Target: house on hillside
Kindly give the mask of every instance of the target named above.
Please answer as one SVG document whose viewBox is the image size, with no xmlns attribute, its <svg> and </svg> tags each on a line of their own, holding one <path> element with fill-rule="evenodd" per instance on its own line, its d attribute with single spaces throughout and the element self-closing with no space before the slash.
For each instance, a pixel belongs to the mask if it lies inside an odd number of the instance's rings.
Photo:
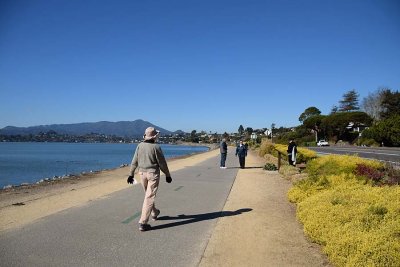
<svg viewBox="0 0 400 267">
<path fill-rule="evenodd" d="M 346 128 L 350 131 L 355 132 L 361 133 L 364 130 L 368 128 L 369 127 L 365 125 L 361 123 L 362 124 L 356 124 L 352 122 L 350 122 Z"/>
</svg>

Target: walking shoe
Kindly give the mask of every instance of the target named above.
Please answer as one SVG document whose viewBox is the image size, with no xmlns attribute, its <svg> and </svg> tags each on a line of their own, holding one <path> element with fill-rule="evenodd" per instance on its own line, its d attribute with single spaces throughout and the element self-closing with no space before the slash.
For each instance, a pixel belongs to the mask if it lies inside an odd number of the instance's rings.
<svg viewBox="0 0 400 267">
<path fill-rule="evenodd" d="M 159 216 L 160 212 L 160 210 L 156 210 L 155 215 L 150 216 L 152 217 L 152 220 L 156 221 L 158 216 Z"/>
<path fill-rule="evenodd" d="M 151 229 L 151 225 L 147 224 L 139 224 L 139 230 L 142 231 L 147 231 Z"/>
<path fill-rule="evenodd" d="M 222 169 L 226 169 L 228 167 L 223 166 L 225 167 L 219 167 Z"/>
</svg>

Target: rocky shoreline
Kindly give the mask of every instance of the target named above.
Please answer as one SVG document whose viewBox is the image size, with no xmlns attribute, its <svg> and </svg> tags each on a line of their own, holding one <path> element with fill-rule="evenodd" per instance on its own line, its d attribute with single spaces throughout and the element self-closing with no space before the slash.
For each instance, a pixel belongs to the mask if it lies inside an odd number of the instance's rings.
<svg viewBox="0 0 400 267">
<path fill-rule="evenodd" d="M 92 170 L 85 172 L 85 171 L 78 174 L 68 174 L 60 176 L 54 176 L 51 178 L 48 177 L 40 179 L 40 180 L 34 183 L 24 183 L 17 185 L 7 185 L 0 189 L 0 195 L 5 192 L 21 190 L 28 189 L 33 189 L 40 186 L 46 186 L 66 182 L 73 180 L 85 179 L 87 177 L 92 177 L 89 175 L 97 174 L 102 173 L 100 172 L 115 170 L 119 168 L 123 168 L 128 166 L 128 164 L 122 164 L 118 167 L 110 169 Z M 182 142 L 176 145 L 193 146 L 202 146 L 207 147 L 211 150 L 215 149 L 218 145 L 212 144 L 199 144 Z M 208 152 L 207 151 L 203 152 L 196 152 L 181 156 L 171 157 L 166 160 L 171 161 L 188 157 L 198 154 Z"/>
<path fill-rule="evenodd" d="M 123 166 L 115 169 L 89 173 L 71 177 L 46 181 L 39 184 L 25 185 L 4 190 L 0 190 L 0 231 L 20 226 L 38 219 L 71 207 L 82 205 L 92 200 L 100 198 L 117 191 L 125 189 L 133 185 L 128 185 L 126 180 L 129 170 L 129 166 Z M 209 150 L 209 151 L 168 159 L 168 165 L 171 172 L 190 166 L 211 157 L 215 156 L 219 154 L 219 150 Z"/>
</svg>

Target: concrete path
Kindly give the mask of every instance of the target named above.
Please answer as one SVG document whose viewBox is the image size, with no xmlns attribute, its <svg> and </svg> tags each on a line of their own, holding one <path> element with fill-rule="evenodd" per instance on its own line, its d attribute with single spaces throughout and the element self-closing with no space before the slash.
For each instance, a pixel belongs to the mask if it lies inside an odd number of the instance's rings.
<svg viewBox="0 0 400 267">
<path fill-rule="evenodd" d="M 172 173 L 173 184 L 166 184 L 163 179 L 156 201 L 157 206 L 161 211 L 160 220 L 152 223 L 153 230 L 148 232 L 139 232 L 137 223 L 143 199 L 143 193 L 141 187 L 137 185 L 91 202 L 85 206 L 72 208 L 47 217 L 18 229 L 3 232 L 0 236 L 0 266 L 202 266 L 323 266 L 327 264 L 318 247 L 307 241 L 303 234 L 301 227 L 296 221 L 294 206 L 287 202 L 286 193 L 291 184 L 276 173 L 262 170 L 263 161 L 252 154 L 246 159 L 248 168 L 241 170 L 231 148 L 227 162 L 228 169 L 222 170 L 218 167 L 219 157 L 214 157 L 199 164 Z"/>
</svg>

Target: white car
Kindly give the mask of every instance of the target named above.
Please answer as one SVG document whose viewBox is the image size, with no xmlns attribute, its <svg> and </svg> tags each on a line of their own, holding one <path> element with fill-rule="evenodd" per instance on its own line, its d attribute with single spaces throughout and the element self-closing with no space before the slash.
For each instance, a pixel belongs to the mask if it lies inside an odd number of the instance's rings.
<svg viewBox="0 0 400 267">
<path fill-rule="evenodd" d="M 317 146 L 321 147 L 322 146 L 329 146 L 329 143 L 327 141 L 323 140 L 319 140 L 317 143 Z"/>
</svg>

